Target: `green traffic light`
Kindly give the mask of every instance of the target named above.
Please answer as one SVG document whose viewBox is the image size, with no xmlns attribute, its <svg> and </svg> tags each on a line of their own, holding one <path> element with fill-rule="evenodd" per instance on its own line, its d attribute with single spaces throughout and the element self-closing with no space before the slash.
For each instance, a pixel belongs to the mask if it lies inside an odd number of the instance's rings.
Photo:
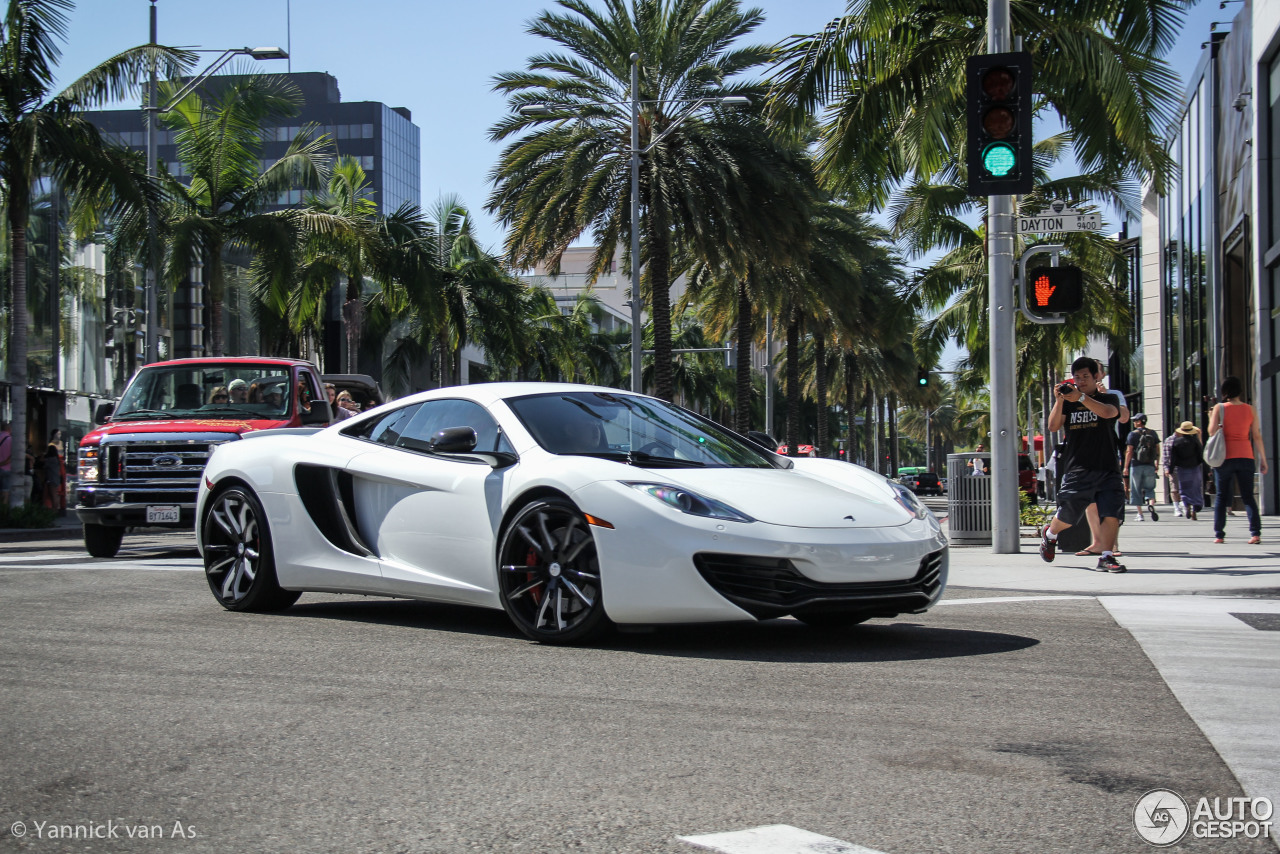
<svg viewBox="0 0 1280 854">
<path fill-rule="evenodd" d="M 1013 170 L 1016 164 L 1016 153 L 1011 145 L 1004 143 L 993 143 L 984 150 L 982 156 L 983 165 L 987 172 L 996 177 L 1005 177 Z"/>
</svg>

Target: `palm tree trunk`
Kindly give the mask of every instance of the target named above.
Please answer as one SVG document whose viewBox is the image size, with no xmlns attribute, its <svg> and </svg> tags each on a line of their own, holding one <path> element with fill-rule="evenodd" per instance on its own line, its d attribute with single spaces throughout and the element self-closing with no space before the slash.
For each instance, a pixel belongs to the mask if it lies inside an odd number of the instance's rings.
<svg viewBox="0 0 1280 854">
<path fill-rule="evenodd" d="M 845 387 L 844 391 L 845 411 L 847 420 L 846 437 L 846 449 L 845 458 L 847 462 L 855 462 L 858 458 L 856 454 L 855 407 L 855 398 L 857 383 L 856 357 L 846 353 L 845 360 Z"/>
<path fill-rule="evenodd" d="M 889 399 L 888 422 L 890 437 L 890 462 L 889 477 L 896 477 L 899 466 L 898 431 L 897 427 L 896 412 L 898 407 L 896 392 L 890 392 Z"/>
<path fill-rule="evenodd" d="M 12 295 L 12 318 L 8 364 L 9 370 L 12 422 L 10 426 L 11 470 L 17 473 L 9 493 L 10 505 L 15 507 L 24 504 L 28 493 L 24 478 L 27 443 L 27 392 L 28 372 L 27 368 L 28 346 L 27 274 L 28 252 L 25 206 L 14 204 L 12 198 L 9 212 L 12 247 L 11 265 Z"/>
<path fill-rule="evenodd" d="M 646 269 L 649 277 L 653 315 L 655 396 L 667 401 L 674 401 L 674 382 L 672 366 L 671 312 L 669 287 L 670 239 L 661 204 L 654 204 L 652 197 L 649 208 L 650 230 L 650 257 Z"/>
<path fill-rule="evenodd" d="M 209 354 L 218 358 L 224 354 L 223 324 L 224 274 L 221 244 L 209 247 L 206 268 L 209 272 L 207 286 L 209 297 L 210 339 Z"/>
<path fill-rule="evenodd" d="M 736 345 L 735 429 L 740 433 L 744 433 L 751 428 L 751 328 L 752 306 L 746 279 L 738 282 L 738 304 L 735 347 Z M 748 268 L 747 277 L 753 276 L 752 268 Z"/>
<path fill-rule="evenodd" d="M 832 456 L 828 441 L 829 437 L 829 427 L 827 407 L 827 383 L 825 357 L 825 343 L 824 336 L 820 332 L 815 335 L 816 386 L 817 406 L 817 434 L 816 439 L 818 452 L 821 456 L 828 457 Z"/>
<path fill-rule="evenodd" d="M 793 307 L 788 312 L 787 338 L 786 397 L 787 402 L 786 425 L 786 440 L 789 455 L 794 456 L 798 454 L 799 385 L 799 346 L 800 316 L 797 308 Z"/>
<path fill-rule="evenodd" d="M 873 396 L 870 381 L 865 385 L 864 402 L 863 450 L 865 455 L 866 467 L 879 471 L 877 463 L 873 458 L 874 445 L 872 439 L 872 432 L 875 421 L 873 410 Z"/>
<path fill-rule="evenodd" d="M 348 346 L 347 357 L 347 373 L 359 373 L 358 362 L 361 343 L 364 308 L 361 294 L 363 279 L 362 270 L 355 269 L 348 276 L 346 298 L 342 308 L 342 312 Z"/>
</svg>

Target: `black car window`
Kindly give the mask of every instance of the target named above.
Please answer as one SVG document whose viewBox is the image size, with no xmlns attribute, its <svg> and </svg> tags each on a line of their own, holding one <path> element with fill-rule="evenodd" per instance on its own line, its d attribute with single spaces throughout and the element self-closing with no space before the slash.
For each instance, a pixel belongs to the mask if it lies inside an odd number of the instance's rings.
<svg viewBox="0 0 1280 854">
<path fill-rule="evenodd" d="M 391 411 L 378 418 L 374 418 L 363 422 L 359 426 L 342 431 L 348 435 L 392 446 L 397 445 L 404 430 L 422 404 L 414 404 Z"/>
<path fill-rule="evenodd" d="M 471 427 L 477 434 L 476 452 L 502 451 L 513 452 L 512 447 L 491 415 L 480 405 L 471 401 L 455 399 L 425 401 L 404 429 L 397 445 L 414 450 L 425 450 L 436 433 L 442 429 L 454 427 Z"/>
</svg>

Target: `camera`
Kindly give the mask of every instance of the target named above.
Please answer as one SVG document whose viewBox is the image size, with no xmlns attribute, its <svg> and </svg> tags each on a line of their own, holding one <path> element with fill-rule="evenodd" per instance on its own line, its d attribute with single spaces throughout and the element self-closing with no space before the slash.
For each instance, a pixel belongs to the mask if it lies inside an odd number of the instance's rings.
<svg viewBox="0 0 1280 854">
<path fill-rule="evenodd" d="M 1067 382 L 1062 382 L 1057 388 L 1057 392 L 1063 396 L 1067 396 L 1075 392 L 1077 389 L 1075 385 Z"/>
</svg>

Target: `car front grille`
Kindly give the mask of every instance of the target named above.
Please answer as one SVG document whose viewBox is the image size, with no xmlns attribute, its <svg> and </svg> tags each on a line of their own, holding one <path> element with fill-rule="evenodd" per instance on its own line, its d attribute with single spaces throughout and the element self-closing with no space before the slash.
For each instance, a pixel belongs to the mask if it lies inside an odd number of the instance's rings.
<svg viewBox="0 0 1280 854">
<path fill-rule="evenodd" d="M 100 451 L 103 470 L 103 478 L 92 485 L 120 494 L 117 503 L 194 503 L 202 474 L 211 451 L 219 444 L 237 437 L 226 434 L 203 434 L 197 437 L 183 438 L 169 434 L 151 438 L 150 434 L 136 434 L 129 437 L 108 437 L 102 442 Z"/>
<path fill-rule="evenodd" d="M 722 596 L 758 618 L 776 617 L 798 611 L 815 610 L 891 615 L 925 608 L 940 588 L 944 551 L 936 551 L 923 558 L 916 574 L 908 580 L 843 583 L 826 583 L 813 581 L 800 574 L 789 560 L 724 554 L 702 553 L 694 556 L 695 566 L 704 579 Z"/>
</svg>

